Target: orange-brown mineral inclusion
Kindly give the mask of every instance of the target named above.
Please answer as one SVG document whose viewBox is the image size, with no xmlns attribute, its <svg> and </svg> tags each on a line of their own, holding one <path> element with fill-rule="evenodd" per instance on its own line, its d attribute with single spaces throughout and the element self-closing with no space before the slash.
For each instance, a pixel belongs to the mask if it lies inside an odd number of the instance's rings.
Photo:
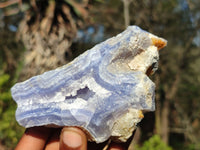
<svg viewBox="0 0 200 150">
<path fill-rule="evenodd" d="M 164 40 L 160 38 L 156 38 L 152 37 L 151 39 L 154 46 L 155 45 L 158 49 L 159 50 L 163 48 L 167 45 L 167 42 Z"/>
</svg>

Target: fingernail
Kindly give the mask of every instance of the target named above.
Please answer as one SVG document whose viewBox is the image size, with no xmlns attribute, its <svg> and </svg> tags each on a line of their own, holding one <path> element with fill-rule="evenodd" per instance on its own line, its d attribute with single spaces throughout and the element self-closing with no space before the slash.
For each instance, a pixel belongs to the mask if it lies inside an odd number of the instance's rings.
<svg viewBox="0 0 200 150">
<path fill-rule="evenodd" d="M 76 132 L 72 131 L 68 131 L 66 129 L 63 133 L 63 143 L 68 147 L 71 149 L 75 149 L 78 150 L 82 145 L 83 144 L 81 135 Z"/>
</svg>

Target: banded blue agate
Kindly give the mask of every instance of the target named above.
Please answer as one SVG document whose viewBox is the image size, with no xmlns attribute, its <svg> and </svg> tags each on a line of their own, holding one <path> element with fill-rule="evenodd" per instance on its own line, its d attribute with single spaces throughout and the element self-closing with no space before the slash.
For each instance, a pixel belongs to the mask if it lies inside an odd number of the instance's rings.
<svg viewBox="0 0 200 150">
<path fill-rule="evenodd" d="M 155 107 L 154 97 L 155 87 L 154 83 L 149 79 L 148 75 L 152 73 L 157 69 L 158 56 L 158 50 L 166 46 L 167 41 L 143 30 L 136 26 L 129 26 L 125 31 L 95 46 L 78 57 L 68 64 L 58 68 L 33 77 L 23 82 L 15 84 L 11 89 L 12 95 L 18 106 L 16 112 L 16 119 L 20 125 L 26 128 L 37 126 L 52 126 L 56 127 L 69 126 L 78 126 L 87 132 L 89 140 L 95 141 L 99 143 L 104 141 L 111 137 L 112 139 L 120 141 L 126 141 L 131 135 L 137 124 L 143 117 L 141 110 L 154 111 Z"/>
</svg>

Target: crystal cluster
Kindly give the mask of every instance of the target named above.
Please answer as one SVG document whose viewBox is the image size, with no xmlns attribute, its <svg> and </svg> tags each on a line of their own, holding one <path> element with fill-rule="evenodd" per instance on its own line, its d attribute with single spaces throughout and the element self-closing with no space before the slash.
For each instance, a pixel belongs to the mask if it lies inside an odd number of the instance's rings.
<svg viewBox="0 0 200 150">
<path fill-rule="evenodd" d="M 142 110 L 152 111 L 155 109 L 154 94 L 155 86 L 148 76 L 156 70 L 159 57 L 158 50 L 164 47 L 167 41 L 143 30 L 136 26 L 129 26 L 125 31 L 97 45 L 84 53 L 75 59 L 70 63 L 54 70 L 46 72 L 41 75 L 35 76 L 23 82 L 15 84 L 11 89 L 12 95 L 18 106 L 16 112 L 16 119 L 19 123 L 26 128 L 36 126 L 52 126 L 56 127 L 65 126 L 77 126 L 83 129 L 88 135 L 89 139 L 98 143 L 102 142 L 110 138 L 120 141 L 126 141 L 130 136 L 135 128 L 136 124 L 143 118 Z"/>
</svg>

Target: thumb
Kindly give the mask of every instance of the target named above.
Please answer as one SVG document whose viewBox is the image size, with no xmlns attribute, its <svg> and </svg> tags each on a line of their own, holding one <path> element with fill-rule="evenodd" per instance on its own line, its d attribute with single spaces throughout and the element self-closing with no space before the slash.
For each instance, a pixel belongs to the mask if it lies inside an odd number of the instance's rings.
<svg viewBox="0 0 200 150">
<path fill-rule="evenodd" d="M 87 139 L 85 134 L 81 129 L 74 127 L 64 127 L 62 130 L 60 140 L 60 150 L 87 150 Z"/>
</svg>

